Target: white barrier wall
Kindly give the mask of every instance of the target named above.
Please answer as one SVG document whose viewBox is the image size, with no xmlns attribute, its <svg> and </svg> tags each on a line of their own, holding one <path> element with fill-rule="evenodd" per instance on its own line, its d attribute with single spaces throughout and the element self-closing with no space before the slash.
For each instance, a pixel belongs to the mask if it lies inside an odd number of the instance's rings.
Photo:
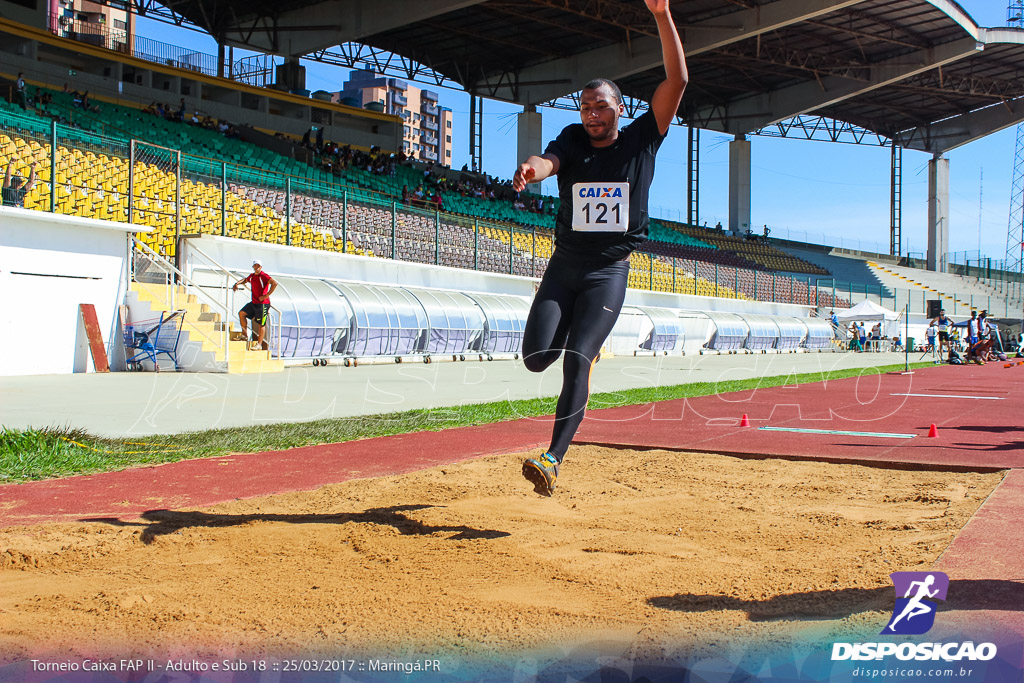
<svg viewBox="0 0 1024 683">
<path fill-rule="evenodd" d="M 186 240 L 182 250 L 184 272 L 191 277 L 191 266 L 203 267 L 203 259 L 190 257 L 189 249 L 196 248 L 230 270 L 249 273 L 253 258 L 260 258 L 264 268 L 269 274 L 346 280 L 368 284 L 442 289 L 466 292 L 509 294 L 532 297 L 539 279 L 502 274 L 319 251 L 295 247 L 257 243 L 226 237 L 205 236 Z M 694 311 L 719 311 L 807 317 L 810 307 L 806 306 L 758 301 L 706 297 L 629 289 L 626 295 L 624 306 L 649 306 Z"/>
<path fill-rule="evenodd" d="M 0 375 L 64 374 L 92 370 L 92 362 L 78 304 L 94 304 L 112 370 L 124 368 L 123 342 L 119 339 L 118 306 L 123 303 L 128 284 L 129 234 L 149 229 L 123 224 L 0 206 L 0 288 L 4 301 L 0 311 Z"/>
<path fill-rule="evenodd" d="M 320 278 L 376 285 L 436 289 L 473 293 L 516 295 L 532 299 L 538 279 L 525 277 L 335 253 L 214 236 L 185 239 L 182 248 L 184 273 L 201 284 L 211 281 L 202 271 L 209 270 L 213 261 L 238 274 L 251 272 L 252 259 L 259 258 L 265 271 L 275 277 Z M 705 312 L 755 313 L 780 316 L 808 317 L 810 307 L 788 304 L 665 293 L 630 289 L 627 293 L 623 310 L 607 342 L 608 349 L 617 354 L 632 355 L 651 329 L 651 320 L 637 307 L 654 307 L 681 311 L 685 340 L 681 350 L 687 353 L 697 353 L 709 339 L 714 329 Z M 240 308 L 248 300 L 249 292 L 241 291 L 233 297 L 234 310 Z"/>
</svg>

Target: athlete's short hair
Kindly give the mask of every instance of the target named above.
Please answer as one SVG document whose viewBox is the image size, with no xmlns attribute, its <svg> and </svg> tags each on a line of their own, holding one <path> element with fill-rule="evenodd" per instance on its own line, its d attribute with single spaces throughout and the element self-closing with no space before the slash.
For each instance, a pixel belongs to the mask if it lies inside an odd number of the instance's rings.
<svg viewBox="0 0 1024 683">
<path fill-rule="evenodd" d="M 583 90 L 595 90 L 600 88 L 603 86 L 608 86 L 616 100 L 620 104 L 622 104 L 623 100 L 621 92 L 618 86 L 611 80 L 603 78 L 595 78 L 588 82 L 583 86 Z"/>
</svg>

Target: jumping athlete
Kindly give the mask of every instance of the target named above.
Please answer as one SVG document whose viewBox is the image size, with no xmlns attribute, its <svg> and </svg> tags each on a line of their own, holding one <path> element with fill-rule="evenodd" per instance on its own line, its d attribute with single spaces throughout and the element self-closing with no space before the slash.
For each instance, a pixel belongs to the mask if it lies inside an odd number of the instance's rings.
<svg viewBox="0 0 1024 683">
<path fill-rule="evenodd" d="M 582 420 L 589 395 L 590 374 L 601 347 L 615 323 L 624 300 L 631 253 L 646 240 L 648 225 L 648 197 L 655 170 L 655 156 L 678 109 L 688 78 L 682 45 L 666 0 L 644 0 L 657 22 L 666 76 L 651 97 L 649 110 L 620 132 L 618 123 L 625 110 L 618 86 L 605 78 L 587 82 L 581 93 L 581 123 L 567 126 L 540 156 L 530 156 L 516 169 L 512 188 L 521 192 L 528 182 L 538 182 L 557 174 L 561 205 L 556 218 L 556 246 L 532 304 L 524 333 L 523 348 L 524 365 L 532 372 L 545 371 L 564 351 L 562 388 L 556 405 L 555 422 L 549 450 L 537 458 L 524 461 L 523 474 L 539 495 L 552 495 L 560 465 Z"/>
</svg>

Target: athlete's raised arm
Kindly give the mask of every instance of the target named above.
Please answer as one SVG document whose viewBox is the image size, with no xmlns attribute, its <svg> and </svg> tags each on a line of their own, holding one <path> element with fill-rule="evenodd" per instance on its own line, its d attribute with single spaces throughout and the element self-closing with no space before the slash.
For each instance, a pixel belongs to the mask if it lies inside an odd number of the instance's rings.
<svg viewBox="0 0 1024 683">
<path fill-rule="evenodd" d="M 662 135 L 666 134 L 676 114 L 688 81 L 688 74 L 682 44 L 669 8 L 669 0 L 645 0 L 646 5 L 655 17 L 661 42 L 666 78 L 657 88 L 649 104 L 657 121 L 659 130 Z"/>
<path fill-rule="evenodd" d="M 544 154 L 531 156 L 518 167 L 513 178 L 513 189 L 518 192 L 524 190 L 527 183 L 536 183 L 558 173 L 560 163 L 558 157 L 551 154 Z"/>
</svg>

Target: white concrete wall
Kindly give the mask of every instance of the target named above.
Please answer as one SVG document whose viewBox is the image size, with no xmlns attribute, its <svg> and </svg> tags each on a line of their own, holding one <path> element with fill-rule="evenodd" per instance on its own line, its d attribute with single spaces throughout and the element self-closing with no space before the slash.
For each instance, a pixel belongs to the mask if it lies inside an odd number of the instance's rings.
<svg viewBox="0 0 1024 683">
<path fill-rule="evenodd" d="M 313 277 L 392 286 L 419 287 L 481 293 L 508 294 L 532 297 L 539 279 L 519 276 L 421 264 L 380 258 L 341 254 L 297 247 L 258 243 L 239 239 L 205 235 L 201 238 L 185 240 L 183 251 L 183 271 L 192 278 L 191 267 L 204 268 L 202 258 L 189 256 L 189 249 L 194 247 L 230 270 L 249 273 L 253 258 L 260 258 L 265 271 L 274 276 Z M 625 301 L 625 306 L 647 306 L 669 308 L 695 312 L 714 311 L 807 317 L 811 307 L 800 305 L 708 297 L 629 289 Z"/>
<path fill-rule="evenodd" d="M 432 288 L 464 292 L 515 295 L 532 299 L 538 279 L 352 255 L 346 255 L 297 247 L 265 244 L 225 237 L 205 236 L 186 240 L 182 252 L 183 272 L 198 284 L 219 287 L 224 285 L 224 277 L 209 275 L 210 262 L 201 256 L 200 252 L 229 270 L 242 274 L 250 272 L 253 258 L 260 258 L 265 271 L 275 277 L 319 278 L 392 286 Z M 717 311 L 803 317 L 809 316 L 810 307 L 787 304 L 685 295 L 631 289 L 627 291 L 623 312 L 605 345 L 616 355 L 631 355 L 651 330 L 651 321 L 635 307 L 655 307 L 678 310 L 683 321 L 685 340 L 680 351 L 697 354 L 713 333 L 714 326 L 704 312 Z M 233 297 L 229 318 L 248 300 L 248 292 L 242 291 Z M 216 290 L 211 289 L 211 295 L 220 296 Z"/>
<path fill-rule="evenodd" d="M 118 307 L 124 300 L 128 282 L 129 234 L 146 228 L 14 208 L 0 207 L 0 288 L 4 301 L 0 309 L 0 376 L 66 373 L 92 371 L 92 362 L 79 311 L 79 303 L 94 304 L 112 370 L 123 369 L 123 343 L 119 335 Z"/>
</svg>

